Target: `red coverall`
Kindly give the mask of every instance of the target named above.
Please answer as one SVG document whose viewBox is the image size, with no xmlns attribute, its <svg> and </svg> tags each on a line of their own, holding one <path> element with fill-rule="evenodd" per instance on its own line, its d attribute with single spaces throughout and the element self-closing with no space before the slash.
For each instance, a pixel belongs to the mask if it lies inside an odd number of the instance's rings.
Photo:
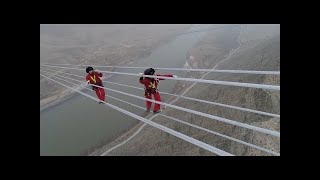
<svg viewBox="0 0 320 180">
<path fill-rule="evenodd" d="M 154 97 L 155 101 L 161 101 L 160 95 L 157 88 L 159 81 L 159 80 L 163 80 L 165 79 L 156 79 L 150 78 L 152 79 L 145 77 L 146 78 L 140 77 L 139 83 L 140 81 L 140 83 L 145 85 L 145 97 L 149 99 L 152 99 L 152 94 Z M 171 74 L 156 74 L 153 76 L 160 76 L 169 77 L 173 77 L 173 75 Z M 160 104 L 155 103 L 154 110 L 155 111 L 159 111 L 160 109 Z M 150 109 L 152 104 L 152 102 L 146 101 L 146 105 L 147 109 Z"/>
<path fill-rule="evenodd" d="M 94 84 L 99 86 L 103 86 L 102 81 L 99 77 L 102 77 L 102 73 L 94 72 L 93 73 L 93 74 L 88 73 L 86 77 L 86 81 L 90 80 L 89 81 L 90 84 Z M 96 93 L 97 97 L 102 101 L 105 101 L 105 90 L 103 88 L 99 88 L 94 86 L 92 86 L 92 88 Z"/>
</svg>

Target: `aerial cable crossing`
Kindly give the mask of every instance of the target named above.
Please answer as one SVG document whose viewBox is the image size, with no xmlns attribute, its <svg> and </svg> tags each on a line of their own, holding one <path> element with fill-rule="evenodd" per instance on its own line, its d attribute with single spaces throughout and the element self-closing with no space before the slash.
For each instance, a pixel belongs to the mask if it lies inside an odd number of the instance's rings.
<svg viewBox="0 0 320 180">
<path fill-rule="evenodd" d="M 173 96 L 177 97 L 194 101 L 210 104 L 225 107 L 240 110 L 254 113 L 264 115 L 275 117 L 280 117 L 280 115 L 272 113 L 265 112 L 256 110 L 234 106 L 225 104 L 208 101 L 194 98 L 183 96 L 175 94 L 167 93 L 168 92 L 164 92 L 158 91 L 162 94 Z M 133 86 L 117 83 L 109 81 L 102 81 L 104 82 L 117 85 L 120 86 L 127 87 L 140 90 L 144 90 L 144 88 L 141 88 Z M 62 73 L 62 74 L 66 74 L 77 77 L 83 78 L 84 77 L 79 75 L 63 72 Z M 53 71 L 55 70 L 49 69 L 43 67 L 41 68 L 47 70 L 55 72 Z"/>
<path fill-rule="evenodd" d="M 45 64 L 40 64 L 40 70 L 43 71 L 39 74 L 45 79 L 50 80 L 87 97 L 95 101 L 99 101 L 99 99 L 89 95 L 80 91 L 82 88 L 87 89 L 88 84 L 82 80 L 80 80 L 60 75 L 61 74 L 67 74 L 69 75 L 83 78 L 83 76 L 64 72 L 61 71 L 65 70 L 76 70 L 84 72 L 86 70 L 80 67 L 88 66 L 92 66 L 104 68 L 112 68 L 113 71 L 99 71 L 104 73 L 111 74 L 108 77 L 114 74 L 130 76 L 142 76 L 138 73 L 115 72 L 114 69 L 145 69 L 148 67 L 131 67 L 119 66 L 87 65 L 79 64 L 81 65 L 44 63 Z M 193 124 L 183 121 L 179 119 L 162 114 L 157 114 L 148 119 L 142 117 L 106 102 L 102 103 L 109 107 L 148 124 L 154 127 L 207 150 L 215 154 L 223 156 L 234 156 L 232 154 L 217 148 L 188 136 L 161 125 L 151 121 L 151 119 L 157 116 L 161 116 L 172 120 L 210 133 L 247 146 L 253 148 L 278 156 L 281 154 L 265 148 L 252 144 L 243 141 Z M 94 84 L 90 84 L 91 86 L 104 89 L 124 95 L 147 101 L 152 102 L 183 111 L 201 116 L 229 124 L 278 137 L 280 138 L 280 132 L 275 131 L 258 127 L 232 120 L 212 115 L 170 104 L 145 98 L 128 93 L 100 86 Z M 274 85 L 247 83 L 223 81 L 190 78 L 174 77 L 167 77 L 141 74 L 143 77 L 157 78 L 190 82 L 232 86 L 280 91 L 280 86 Z M 155 70 L 179 71 L 192 72 L 220 73 L 243 74 L 270 75 L 280 75 L 280 71 L 268 71 L 246 70 L 227 70 L 205 69 L 170 68 L 155 67 Z M 160 93 L 185 99 L 198 102 L 234 109 L 273 117 L 280 118 L 280 115 L 272 113 L 224 104 L 175 94 L 164 92 L 160 92 Z M 107 95 L 109 98 L 114 99 L 120 102 L 125 103 L 137 108 L 145 110 L 145 108 L 109 95 Z M 104 82 L 116 85 L 135 89 L 144 90 L 143 88 L 113 82 L 104 80 Z M 175 34 L 176 35 L 180 35 L 228 27 L 231 27 L 229 26 L 222 27 L 210 28 Z M 50 47 L 82 47 L 99 46 L 97 45 L 61 46 L 53 46 Z M 54 79 L 58 79 L 74 85 L 76 88 L 68 86 Z M 60 70 L 56 71 L 44 67 L 60 68 Z M 74 83 L 64 79 L 71 79 L 69 80 L 80 82 L 80 84 Z M 114 46 L 111 44 L 104 44 L 104 46 Z M 48 75 L 44 77 L 43 72 Z M 103 155 L 110 151 L 110 150 L 102 154 Z M 53 73 L 47 71 L 55 71 Z"/>
<path fill-rule="evenodd" d="M 245 142 L 228 136 L 212 131 L 195 125 L 179 120 L 175 118 L 160 114 L 159 115 L 170 119 L 178 122 L 183 123 L 196 128 L 206 131 L 219 136 L 224 137 L 227 139 L 235 141 L 242 144 L 246 145 L 250 147 L 255 148 L 268 153 L 275 155 L 279 155 L 281 154 L 272 151 L 265 148 L 261 147 L 248 143 Z M 47 77 L 47 79 L 51 80 L 68 88 L 72 89 L 77 92 L 78 92 L 83 95 L 85 94 L 78 90 L 65 85 L 56 81 L 52 79 L 47 76 L 40 74 L 41 76 L 46 77 Z M 141 109 L 145 109 L 144 108 L 136 105 L 119 99 L 111 96 L 107 96 L 109 97 L 128 104 Z M 215 149 L 217 151 L 213 152 L 217 154 L 220 155 L 232 155 L 227 153 L 225 154 L 222 152 L 224 151 L 218 151 Z M 77 85 L 77 84 L 71 82 L 60 78 L 54 77 L 56 78 L 67 82 L 72 84 Z M 48 74 L 54 75 L 54 74 L 43 71 L 44 72 Z M 91 97 L 91 99 L 96 99 L 97 101 L 97 98 Z M 190 142 L 189 140 L 186 141 Z M 147 122 L 146 122 L 146 123 L 150 124 Z M 104 103 L 107 104 L 109 103 Z M 65 76 L 64 78 L 66 78 Z M 74 78 L 73 80 L 75 80 Z M 88 89 L 87 87 L 86 89 Z M 214 151 L 210 151 L 212 152 Z"/>
<path fill-rule="evenodd" d="M 250 125 L 232 120 L 216 116 L 189 109 L 178 106 L 173 105 L 145 98 L 127 93 L 104 87 L 91 84 L 91 86 L 93 86 L 101 88 L 114 92 L 139 99 L 155 103 L 167 106 L 168 107 L 172 107 L 172 108 L 180 110 L 198 115 L 212 119 L 230 124 L 245 128 L 257 131 L 268 134 L 278 137 L 280 137 L 280 132 L 278 132 Z M 67 77 L 65 77 L 65 78 L 80 82 L 84 83 L 82 81 Z M 57 75 L 60 76 L 62 75 Z"/>
</svg>

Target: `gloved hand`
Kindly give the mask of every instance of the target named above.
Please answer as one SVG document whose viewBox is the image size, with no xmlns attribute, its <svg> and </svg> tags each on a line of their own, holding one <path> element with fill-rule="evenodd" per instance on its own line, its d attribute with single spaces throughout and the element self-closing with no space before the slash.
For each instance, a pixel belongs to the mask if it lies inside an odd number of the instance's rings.
<svg viewBox="0 0 320 180">
<path fill-rule="evenodd" d="M 143 73 L 139 73 L 140 77 L 139 79 L 140 81 L 143 80 Z"/>
<path fill-rule="evenodd" d="M 177 78 L 179 76 L 173 75 L 173 78 Z"/>
</svg>

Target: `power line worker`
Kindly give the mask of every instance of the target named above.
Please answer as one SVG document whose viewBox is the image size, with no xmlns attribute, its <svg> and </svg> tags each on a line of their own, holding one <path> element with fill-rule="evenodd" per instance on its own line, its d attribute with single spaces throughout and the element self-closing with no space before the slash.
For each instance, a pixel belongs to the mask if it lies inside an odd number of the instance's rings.
<svg viewBox="0 0 320 180">
<path fill-rule="evenodd" d="M 154 97 L 155 101 L 157 101 L 161 102 L 161 98 L 159 92 L 157 88 L 158 85 L 160 80 L 164 80 L 165 79 L 158 78 L 154 79 L 154 78 L 147 77 L 143 77 L 143 75 L 141 72 L 140 74 L 141 76 L 139 82 L 144 85 L 145 85 L 145 97 L 149 99 L 152 99 L 152 94 Z M 146 69 L 144 72 L 144 75 L 150 75 L 168 77 L 177 77 L 172 74 L 154 74 L 155 72 L 156 71 L 152 68 L 148 68 L 150 69 Z M 160 104 L 155 103 L 154 108 L 154 113 L 158 113 L 161 112 L 160 108 Z M 146 101 L 146 104 L 147 112 L 149 112 L 152 104 L 152 102 L 148 101 Z"/>
<path fill-rule="evenodd" d="M 103 76 L 103 74 L 97 70 L 95 70 L 91 67 L 87 67 L 86 70 L 86 71 L 88 74 L 86 76 L 86 80 L 88 84 L 93 84 L 99 86 L 103 86 L 102 80 L 99 78 Z M 94 86 L 92 86 L 92 88 L 96 93 L 97 96 L 100 100 L 99 104 L 104 102 L 105 100 L 105 90 L 102 88 Z"/>
</svg>

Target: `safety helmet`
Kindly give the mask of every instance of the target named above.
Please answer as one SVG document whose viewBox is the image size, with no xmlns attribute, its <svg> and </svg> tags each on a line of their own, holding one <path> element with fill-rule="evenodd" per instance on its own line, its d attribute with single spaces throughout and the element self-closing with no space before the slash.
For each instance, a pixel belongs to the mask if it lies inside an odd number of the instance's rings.
<svg viewBox="0 0 320 180">
<path fill-rule="evenodd" d="M 144 71 L 144 75 L 154 75 L 155 71 L 153 68 L 149 68 Z"/>
<path fill-rule="evenodd" d="M 88 72 L 94 69 L 91 67 L 87 67 L 86 70 L 87 73 L 90 73 Z"/>
</svg>

